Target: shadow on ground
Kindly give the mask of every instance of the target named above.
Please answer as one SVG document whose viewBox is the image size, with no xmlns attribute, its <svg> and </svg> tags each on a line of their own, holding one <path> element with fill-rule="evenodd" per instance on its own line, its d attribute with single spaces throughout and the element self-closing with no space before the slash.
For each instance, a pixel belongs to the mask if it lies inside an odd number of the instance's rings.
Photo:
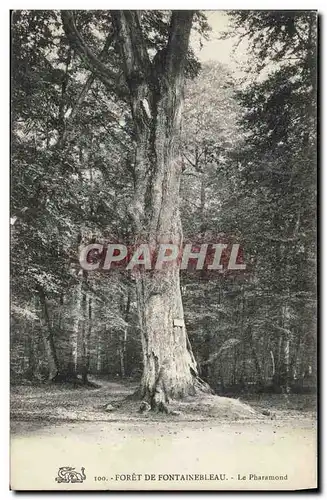
<svg viewBox="0 0 327 500">
<path fill-rule="evenodd" d="M 254 420 L 314 419 L 316 415 L 316 400 L 315 395 L 309 394 L 274 395 L 270 394 L 249 395 L 235 399 L 217 396 L 206 396 L 172 404 L 172 409 L 176 411 L 177 415 L 158 415 L 151 412 L 144 414 L 139 414 L 139 403 L 125 398 L 136 390 L 138 384 L 134 382 L 113 382 L 94 380 L 100 387 L 96 388 L 82 387 L 73 388 L 68 385 L 63 384 L 31 386 L 23 385 L 13 386 L 11 392 L 11 420 L 30 421 L 34 425 L 41 427 L 49 422 L 64 421 L 68 422 L 83 421 L 148 421 L 165 420 L 207 421 L 214 420 L 225 421 Z"/>
</svg>

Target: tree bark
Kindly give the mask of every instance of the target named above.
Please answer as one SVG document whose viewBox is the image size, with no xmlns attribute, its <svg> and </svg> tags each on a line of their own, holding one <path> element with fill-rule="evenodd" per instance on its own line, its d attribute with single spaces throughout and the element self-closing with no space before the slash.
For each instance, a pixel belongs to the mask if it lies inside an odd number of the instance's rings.
<svg viewBox="0 0 327 500">
<path fill-rule="evenodd" d="M 143 374 L 141 384 L 141 397 L 146 400 L 154 407 L 160 406 L 167 403 L 172 399 L 178 399 L 190 395 L 195 395 L 196 389 L 208 387 L 199 379 L 196 364 L 188 338 L 185 326 L 174 326 L 174 319 L 184 320 L 183 307 L 181 297 L 178 269 L 172 268 L 163 275 L 149 276 L 145 273 L 140 273 L 137 283 L 137 293 L 142 336 L 143 360 Z"/>
</svg>

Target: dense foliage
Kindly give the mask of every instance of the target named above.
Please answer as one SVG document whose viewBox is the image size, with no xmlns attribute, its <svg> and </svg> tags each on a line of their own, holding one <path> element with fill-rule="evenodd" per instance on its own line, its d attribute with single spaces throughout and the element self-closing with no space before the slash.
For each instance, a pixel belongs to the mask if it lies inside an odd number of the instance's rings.
<svg viewBox="0 0 327 500">
<path fill-rule="evenodd" d="M 182 290 L 187 328 L 201 375 L 215 390 L 271 386 L 275 390 L 287 390 L 312 383 L 316 373 L 316 348 L 315 325 L 316 303 L 315 259 L 316 253 L 316 14 L 308 11 L 230 11 L 231 33 L 239 38 L 246 37 L 253 60 L 246 80 L 239 83 L 227 68 L 217 63 L 200 64 L 190 49 L 188 58 L 182 142 L 182 163 L 181 208 L 184 237 L 194 240 L 214 242 L 227 236 L 242 246 L 248 272 L 215 276 L 183 273 Z M 129 241 L 132 231 L 129 208 L 133 194 L 134 139 L 130 111 L 124 98 L 124 83 L 118 71 L 116 41 L 111 40 L 109 11 L 78 11 L 77 21 L 84 38 L 115 75 L 118 89 L 109 88 L 100 74 L 91 73 L 87 63 L 71 45 L 64 31 L 60 12 L 50 11 L 15 11 L 12 16 L 12 132 L 11 203 L 12 379 L 39 381 L 78 379 L 85 383 L 88 376 L 139 376 L 141 369 L 141 345 L 133 276 L 118 270 L 105 273 L 81 271 L 78 262 L 78 249 L 84 242 Z M 144 14 L 142 27 L 147 36 L 149 54 L 160 53 L 167 36 L 167 12 L 150 11 Z M 196 13 L 193 27 L 208 37 L 208 28 L 204 14 Z"/>
</svg>

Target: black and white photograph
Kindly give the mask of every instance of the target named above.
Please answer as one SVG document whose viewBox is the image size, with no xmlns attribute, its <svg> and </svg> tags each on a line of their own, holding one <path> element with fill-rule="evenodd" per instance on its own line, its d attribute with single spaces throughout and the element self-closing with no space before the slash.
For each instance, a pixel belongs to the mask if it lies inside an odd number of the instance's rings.
<svg viewBox="0 0 327 500">
<path fill-rule="evenodd" d="M 317 323 L 317 164 L 318 10 L 104 10 L 91 8 L 74 10 L 10 10 L 10 489 L 16 491 L 317 491 L 317 393 L 319 378 Z"/>
</svg>

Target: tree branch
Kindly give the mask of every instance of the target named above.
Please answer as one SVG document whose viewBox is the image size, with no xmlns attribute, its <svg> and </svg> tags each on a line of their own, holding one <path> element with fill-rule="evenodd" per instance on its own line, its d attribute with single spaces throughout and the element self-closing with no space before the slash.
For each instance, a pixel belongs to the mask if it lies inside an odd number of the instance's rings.
<svg viewBox="0 0 327 500">
<path fill-rule="evenodd" d="M 96 77 L 95 73 L 90 73 L 82 89 L 79 94 L 77 99 L 68 118 L 65 122 L 65 129 L 60 141 L 59 142 L 60 147 L 64 146 L 70 131 L 71 126 L 74 121 L 79 109 L 87 95 Z M 113 32 L 108 35 L 108 36 L 99 57 L 100 61 L 104 57 L 113 39 Z"/>
<path fill-rule="evenodd" d="M 123 56 L 125 76 L 131 91 L 133 84 L 133 80 L 137 79 L 146 80 L 148 75 L 150 74 L 151 64 L 142 32 L 139 19 L 140 11 L 120 10 L 111 12 L 114 27 L 121 44 L 121 51 Z"/>
<path fill-rule="evenodd" d="M 173 79 L 183 74 L 188 48 L 190 34 L 194 12 L 189 10 L 181 11 L 176 10 L 172 13 L 169 32 L 169 37 L 167 47 L 166 69 L 168 78 Z"/>
<path fill-rule="evenodd" d="M 115 93 L 119 97 L 126 100 L 126 93 L 122 87 L 121 83 L 118 82 L 120 75 L 110 70 L 101 60 L 101 58 L 97 57 L 88 46 L 79 32 L 76 26 L 73 12 L 68 10 L 63 10 L 61 13 L 64 31 L 73 48 L 79 53 L 88 66 L 90 70 L 96 74 L 107 88 Z M 113 40 L 115 35 L 114 31 L 110 33 L 106 43 L 108 42 L 107 49 Z"/>
<path fill-rule="evenodd" d="M 197 168 L 196 165 L 196 163 L 195 163 L 189 159 L 187 155 L 186 155 L 184 151 L 182 153 L 183 156 L 188 162 L 192 167 Z"/>
</svg>

